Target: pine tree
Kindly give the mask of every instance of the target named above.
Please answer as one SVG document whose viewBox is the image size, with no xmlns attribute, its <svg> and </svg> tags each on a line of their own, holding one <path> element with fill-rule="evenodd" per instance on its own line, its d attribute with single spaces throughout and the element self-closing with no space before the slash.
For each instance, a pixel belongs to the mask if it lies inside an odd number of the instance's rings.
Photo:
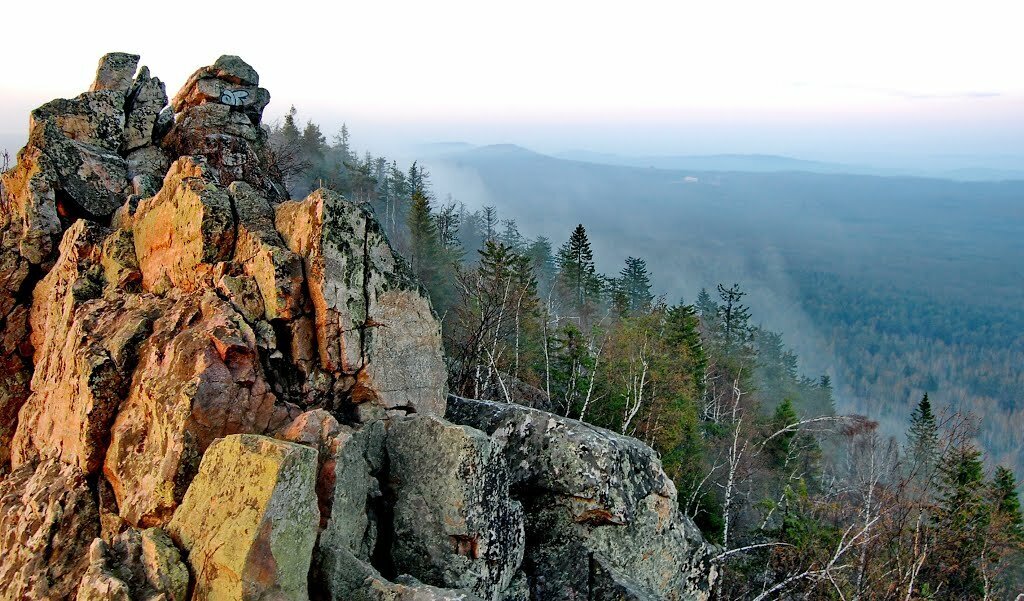
<svg viewBox="0 0 1024 601">
<path fill-rule="evenodd" d="M 300 139 L 300 133 L 297 127 L 295 120 L 297 113 L 296 106 L 292 105 L 286 114 L 284 120 L 281 130 L 282 136 L 287 143 L 297 144 Z"/>
<path fill-rule="evenodd" d="M 589 304 L 597 300 L 601 287 L 601 281 L 597 274 L 590 243 L 583 225 L 579 224 L 575 229 L 567 242 L 559 249 L 556 259 L 559 270 L 558 279 L 570 305 L 577 310 L 581 311 Z"/>
<path fill-rule="evenodd" d="M 718 290 L 721 303 L 717 308 L 717 326 L 720 342 L 726 353 L 730 354 L 750 350 L 746 347 L 750 341 L 752 330 L 749 324 L 750 316 L 749 308 L 740 302 L 746 294 L 737 283 L 728 288 L 719 283 Z"/>
<path fill-rule="evenodd" d="M 437 283 L 438 263 L 440 252 L 440 246 L 438 242 L 436 225 L 432 213 L 429 200 L 422 190 L 416 190 L 412 195 L 410 208 L 407 224 L 409 232 L 409 246 L 407 258 L 413 272 L 419 280 L 428 290 L 432 290 Z"/>
<path fill-rule="evenodd" d="M 1021 504 L 1017 490 L 1017 481 L 1013 472 L 1004 466 L 997 466 L 990 487 L 991 506 L 997 522 L 1004 534 L 1019 544 L 1024 542 L 1024 515 L 1022 515 Z"/>
<path fill-rule="evenodd" d="M 685 304 L 681 299 L 678 304 L 670 307 L 666 310 L 665 331 L 664 335 L 667 344 L 674 349 L 685 349 L 690 365 L 689 372 L 697 391 L 698 398 L 703 395 L 704 380 L 708 364 L 699 329 L 699 320 L 694 306 Z"/>
<path fill-rule="evenodd" d="M 697 313 L 705 322 L 709 322 L 717 316 L 718 306 L 706 289 L 702 287 L 694 305 Z"/>
<path fill-rule="evenodd" d="M 614 299 L 617 307 L 622 314 L 649 310 L 654 297 L 651 293 L 651 282 L 646 263 L 643 259 L 632 257 L 627 257 L 623 268 L 620 273 L 620 277 L 616 279 L 613 289 Z"/>
<path fill-rule="evenodd" d="M 925 482 L 929 481 L 936 463 L 936 454 L 938 450 L 938 428 L 927 392 L 912 413 L 908 433 L 907 451 L 919 479 Z"/>
<path fill-rule="evenodd" d="M 527 246 L 525 254 L 528 258 L 538 283 L 538 290 L 540 295 L 546 298 L 555 277 L 555 260 L 553 256 L 550 240 L 543 236 L 539 236 Z"/>
</svg>

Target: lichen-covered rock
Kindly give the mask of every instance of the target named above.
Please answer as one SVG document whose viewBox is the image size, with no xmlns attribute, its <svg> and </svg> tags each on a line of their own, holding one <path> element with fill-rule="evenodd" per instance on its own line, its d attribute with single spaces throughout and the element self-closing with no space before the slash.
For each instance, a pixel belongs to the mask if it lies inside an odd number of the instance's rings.
<svg viewBox="0 0 1024 601">
<path fill-rule="evenodd" d="M 124 110 L 126 90 L 107 90 L 86 92 L 72 99 L 55 99 L 33 110 L 30 116 L 30 142 L 46 123 L 52 124 L 56 132 L 69 141 L 117 153 L 124 141 L 125 114 Z"/>
<path fill-rule="evenodd" d="M 298 365 L 311 379 L 321 372 L 337 380 L 354 376 L 355 383 L 347 393 L 353 403 L 371 402 L 387 409 L 396 409 L 409 413 L 444 414 L 446 373 L 441 350 L 440 327 L 424 294 L 412 281 L 404 264 L 394 253 L 378 224 L 367 212 L 333 192 L 321 188 L 301 202 L 287 201 L 276 207 L 276 225 L 289 249 L 303 258 L 307 286 L 314 310 L 315 349 L 292 351 Z M 313 364 L 302 361 L 307 357 L 316 358 Z"/>
<path fill-rule="evenodd" d="M 100 58 L 94 82 L 90 87 L 90 91 L 109 90 L 127 92 L 131 83 L 140 59 L 139 55 L 120 52 L 112 52 Z"/>
<path fill-rule="evenodd" d="M 117 294 L 101 299 L 105 283 L 102 266 L 104 242 L 110 230 L 81 219 L 67 231 L 61 245 L 59 260 L 35 289 L 31 317 L 36 362 L 31 395 L 19 413 L 19 426 L 13 441 L 12 466 L 17 466 L 38 456 L 54 456 L 76 465 L 87 474 L 95 473 L 101 466 L 109 438 L 110 427 L 131 378 L 137 347 L 148 335 L 158 310 L 152 299 L 142 296 Z"/>
<path fill-rule="evenodd" d="M 502 599 L 522 562 L 524 547 L 523 515 L 520 503 L 509 498 L 508 470 L 500 443 L 478 430 L 449 423 L 435 416 L 411 416 L 394 422 L 388 432 L 389 481 L 394 497 L 392 559 L 397 569 L 432 585 L 470 590 L 482 598 L 496 601 Z"/>
<path fill-rule="evenodd" d="M 630 581 L 616 584 L 656 600 L 706 599 L 717 574 L 712 562 L 712 548 L 705 542 L 692 522 L 677 512 L 675 487 L 662 469 L 656 453 L 640 441 L 573 420 L 518 405 L 451 397 L 448 403 L 447 419 L 481 429 L 502 443 L 511 471 L 511 485 L 522 494 L 526 516 L 527 549 L 523 566 L 532 590 L 540 591 L 544 599 L 583 599 L 594 584 L 591 563 L 601 561 L 604 576 L 627 575 Z"/>
<path fill-rule="evenodd" d="M 194 290 L 209 287 L 212 282 L 213 263 L 231 258 L 235 238 L 234 221 L 230 199 L 226 192 L 208 178 L 205 164 L 190 157 L 184 157 L 173 163 L 160 191 L 153 197 L 140 201 L 134 215 L 133 230 L 135 247 L 142 276 L 143 289 L 161 294 L 174 286 L 184 290 Z"/>
<path fill-rule="evenodd" d="M 125 153 L 154 143 L 154 131 L 159 115 L 168 102 L 165 86 L 158 78 L 151 77 L 148 68 L 143 67 L 128 91 L 126 102 L 127 110 L 124 134 L 125 139 L 123 149 Z"/>
<path fill-rule="evenodd" d="M 234 260 L 248 276 L 254 278 L 262 298 L 266 319 L 292 319 L 302 314 L 305 300 L 302 260 L 286 247 L 274 224 L 274 210 L 268 200 L 250 185 L 242 181 L 236 181 L 228 188 L 238 220 Z"/>
<path fill-rule="evenodd" d="M 0 565 L 0 601 L 64 601 L 74 599 L 78 584 L 89 565 L 88 546 L 99 533 L 97 508 L 84 474 L 75 466 L 55 460 L 26 463 L 7 476 L 0 484 Z"/>
<path fill-rule="evenodd" d="M 317 452 L 304 446 L 254 435 L 234 435 L 219 440 L 210 446 L 203 458 L 199 472 L 167 528 L 171 536 L 185 549 L 195 578 L 193 599 L 236 599 L 242 601 L 269 599 L 308 600 L 307 578 L 319 521 L 315 491 Z"/>
<path fill-rule="evenodd" d="M 89 567 L 79 586 L 76 601 L 185 601 L 188 592 L 189 574 L 173 541 L 161 529 L 151 528 L 141 531 L 129 529 L 117 536 L 110 546 L 101 538 L 95 539 L 89 549 Z"/>
<path fill-rule="evenodd" d="M 68 137 L 60 131 L 54 119 L 47 119 L 34 126 L 30 134 L 29 144 L 39 149 L 47 156 L 56 176 L 54 186 L 56 193 L 54 198 L 56 213 L 69 222 L 79 218 L 101 221 L 107 219 L 122 202 L 125 194 L 130 188 L 127 175 L 127 162 L 116 151 L 97 145 L 77 141 Z"/>
<path fill-rule="evenodd" d="M 114 489 L 122 517 L 133 526 L 161 526 L 169 520 L 195 474 L 204 451 L 217 438 L 231 434 L 273 432 L 285 424 L 298 412 L 278 401 L 266 383 L 259 363 L 255 334 L 233 308 L 212 291 L 165 299 L 166 307 L 153 325 L 152 334 L 139 349 L 139 358 L 130 389 L 114 422 L 103 471 Z"/>
</svg>

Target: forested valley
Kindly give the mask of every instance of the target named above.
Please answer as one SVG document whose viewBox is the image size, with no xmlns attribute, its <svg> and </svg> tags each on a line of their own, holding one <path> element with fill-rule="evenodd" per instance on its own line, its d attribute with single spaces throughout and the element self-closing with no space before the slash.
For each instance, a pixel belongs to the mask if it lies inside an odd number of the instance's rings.
<svg viewBox="0 0 1024 601">
<path fill-rule="evenodd" d="M 902 371 L 913 391 L 926 390 L 897 437 L 879 427 L 879 420 L 893 415 L 853 415 L 836 410 L 832 380 L 826 374 L 800 373 L 797 355 L 786 345 L 785 334 L 760 327 L 743 282 L 726 281 L 689 299 L 660 297 L 644 256 L 630 256 L 616 273 L 599 273 L 584 214 L 566 225 L 560 239 L 523 235 L 517 222 L 489 206 L 473 210 L 452 197 L 436 197 L 426 169 L 355 151 L 345 127 L 331 140 L 312 122 L 301 125 L 295 110 L 268 130 L 275 161 L 293 198 L 325 185 L 372 210 L 429 295 L 442 324 L 451 393 L 474 398 L 493 398 L 527 404 L 639 438 L 655 448 L 678 490 L 680 507 L 720 549 L 722 574 L 714 592 L 717 599 L 807 598 L 812 599 L 978 599 L 1006 597 L 1024 583 L 1024 525 L 1012 457 L 983 455 L 978 439 L 979 415 L 933 407 L 926 391 L 941 384 L 935 377 L 915 373 L 916 364 L 933 361 L 923 348 L 919 360 L 902 355 L 847 356 L 847 363 L 869 362 L 862 373 L 846 375 L 856 386 L 871 387 L 873 368 Z M 843 320 L 859 325 L 856 336 L 891 335 L 910 348 L 920 322 L 943 322 L 950 328 L 973 328 L 971 315 L 954 319 L 935 311 L 920 313 L 867 297 L 851 307 L 842 285 L 823 275 L 807 274 L 805 286 L 830 287 L 839 298 L 811 308 L 823 314 L 847 306 Z M 1019 344 L 1013 332 L 980 332 L 978 336 L 1004 336 L 1008 345 Z M 986 373 L 975 374 L 980 387 L 1003 385 Z"/>
</svg>

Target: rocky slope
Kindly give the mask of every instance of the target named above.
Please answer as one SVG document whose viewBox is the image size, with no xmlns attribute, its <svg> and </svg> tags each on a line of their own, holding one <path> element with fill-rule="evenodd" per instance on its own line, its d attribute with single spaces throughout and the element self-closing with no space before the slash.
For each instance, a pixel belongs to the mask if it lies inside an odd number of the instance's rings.
<svg viewBox="0 0 1024 601">
<path fill-rule="evenodd" d="M 198 70 L 172 99 L 134 54 L 105 55 L 89 92 L 45 104 L 31 114 L 29 142 L 4 178 L 0 219 L 0 537 L 0 600 L 354 599 L 358 600 L 703 599 L 715 577 L 710 548 L 676 508 L 675 491 L 653 451 L 637 441 L 523 406 L 447 397 L 439 325 L 427 300 L 369 212 L 327 189 L 289 201 L 273 169 L 260 120 L 270 97 L 252 66 L 230 55 Z"/>
</svg>

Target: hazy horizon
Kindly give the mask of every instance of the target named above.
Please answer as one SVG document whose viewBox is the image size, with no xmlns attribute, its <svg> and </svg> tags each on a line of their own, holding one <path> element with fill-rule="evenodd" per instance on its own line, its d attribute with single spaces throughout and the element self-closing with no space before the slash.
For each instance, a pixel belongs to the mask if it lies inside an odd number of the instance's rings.
<svg viewBox="0 0 1024 601">
<path fill-rule="evenodd" d="M 41 44 L 38 29 L 27 27 L 7 32 L 8 48 L 32 48 L 30 58 L 8 62 L 0 89 L 0 146 L 14 152 L 25 141 L 28 111 L 54 97 L 72 97 L 85 89 L 99 56 L 113 50 L 137 52 L 172 95 L 194 69 L 226 53 L 240 55 L 257 69 L 273 97 L 266 119 L 280 118 L 292 104 L 331 137 L 345 121 L 359 149 L 397 155 L 423 143 L 457 141 L 479 144 L 514 143 L 546 154 L 575 150 L 638 156 L 730 154 L 771 154 L 811 160 L 897 168 L 980 168 L 1024 170 L 1024 78 L 1013 77 L 1024 42 L 1014 31 L 1013 6 L 1005 2 L 975 2 L 969 10 L 916 3 L 867 2 L 844 8 L 791 0 L 770 5 L 668 7 L 644 2 L 626 11 L 598 10 L 584 3 L 526 3 L 500 15 L 469 2 L 385 3 L 339 8 L 292 3 L 289 10 L 272 14 L 215 6 L 202 8 L 210 33 L 186 44 L 173 35 L 157 36 L 144 23 L 166 17 L 157 10 L 121 1 L 61 7 L 62 18 L 47 23 L 46 35 L 57 43 Z M 10 22 L 30 22 L 35 8 L 22 4 L 10 7 Z"/>
</svg>

